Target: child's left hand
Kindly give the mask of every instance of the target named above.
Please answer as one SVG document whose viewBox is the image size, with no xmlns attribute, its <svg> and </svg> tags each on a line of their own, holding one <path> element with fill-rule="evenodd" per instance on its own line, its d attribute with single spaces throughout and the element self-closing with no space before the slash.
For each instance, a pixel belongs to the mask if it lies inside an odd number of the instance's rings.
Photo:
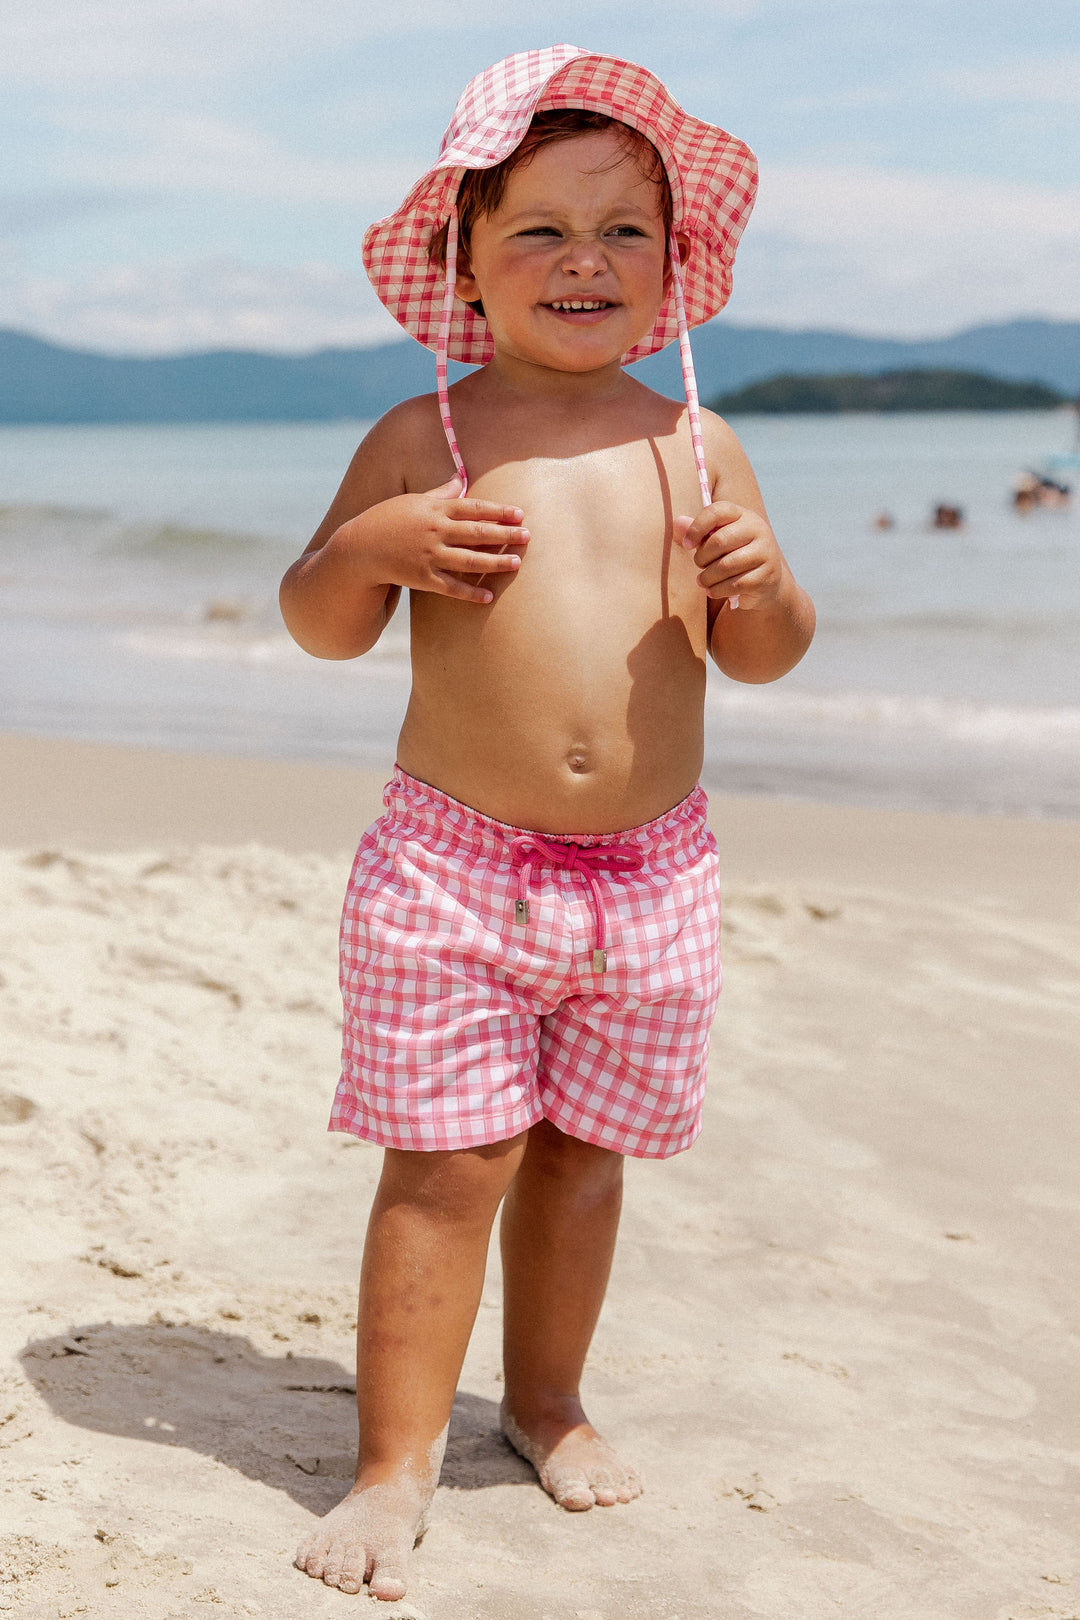
<svg viewBox="0 0 1080 1620">
<path fill-rule="evenodd" d="M 676 541 L 695 553 L 699 583 L 713 601 L 736 600 L 741 611 L 765 608 L 777 600 L 783 581 L 783 558 L 769 523 L 761 514 L 728 501 L 716 501 L 704 509 L 696 518 L 678 517 L 673 521 Z"/>
</svg>

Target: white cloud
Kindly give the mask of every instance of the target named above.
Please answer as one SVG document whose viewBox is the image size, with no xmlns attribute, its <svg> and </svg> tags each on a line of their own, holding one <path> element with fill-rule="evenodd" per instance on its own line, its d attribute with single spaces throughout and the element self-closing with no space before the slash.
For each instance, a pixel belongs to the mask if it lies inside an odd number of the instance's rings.
<svg viewBox="0 0 1080 1620">
<path fill-rule="evenodd" d="M 1080 188 L 1006 186 L 961 178 L 878 172 L 866 167 L 785 166 L 765 163 L 760 203 L 739 256 L 731 315 L 737 321 L 786 326 L 832 327 L 895 335 L 932 335 L 1023 313 L 1080 320 Z M 218 346 L 289 350 L 390 340 L 399 330 L 378 304 L 362 272 L 317 262 L 285 268 L 259 268 L 221 256 L 59 276 L 29 276 L 12 260 L 0 286 L 0 321 L 69 343 L 122 352 L 162 352 Z"/>
<path fill-rule="evenodd" d="M 68 277 L 25 279 L 9 275 L 7 286 L 0 285 L 0 322 L 58 342 L 116 353 L 162 353 L 222 347 L 288 351 L 389 341 L 402 333 L 379 303 L 363 274 L 350 274 L 328 264 L 310 263 L 287 269 L 252 267 L 233 260 L 219 259 L 185 264 L 161 264 L 112 269 L 80 280 Z"/>
<path fill-rule="evenodd" d="M 183 0 L 36 0 L 34 4 L 13 2 L 0 19 L 0 60 L 3 75 L 14 81 L 57 86 L 113 84 L 137 79 L 208 80 L 276 62 L 289 63 L 306 52 L 337 53 L 366 41 L 401 36 L 404 57 L 409 37 L 424 32 L 489 29 L 505 36 L 509 29 L 533 30 L 539 17 L 533 0 L 482 0 L 464 16 L 458 0 L 397 0 L 389 6 L 366 0 Z M 832 8 L 852 0 L 700 0 L 668 15 L 674 25 L 691 26 L 696 16 L 719 22 L 798 5 Z M 626 0 L 592 0 L 585 8 L 568 0 L 553 0 L 544 14 L 547 37 L 577 40 L 581 25 L 626 18 Z"/>
<path fill-rule="evenodd" d="M 765 164 L 757 215 L 772 228 L 785 228 L 813 240 L 889 238 L 915 243 L 920 235 L 944 236 L 993 233 L 1003 241 L 1023 237 L 1080 239 L 1080 189 L 1009 183 L 963 176 L 941 176 L 878 170 L 867 165 L 840 167 Z"/>
<path fill-rule="evenodd" d="M 865 167 L 830 168 L 764 164 L 761 196 L 741 253 L 732 312 L 734 318 L 790 325 L 825 325 L 895 334 L 941 333 L 982 320 L 1006 319 L 1023 312 L 1065 319 L 1080 319 L 1080 188 L 1024 186 L 960 177 L 889 173 Z"/>
<path fill-rule="evenodd" d="M 273 60 L 287 60 L 299 50 L 353 41 L 383 32 L 434 23 L 449 7 L 444 0 L 399 0 L 392 10 L 393 22 L 379 28 L 380 7 L 341 0 L 317 0 L 304 7 L 287 0 L 138 0 L 36 0 L 36 4 L 6 7 L 0 45 L 5 76 L 41 85 L 104 84 L 118 81 L 217 78 Z"/>
<path fill-rule="evenodd" d="M 1080 106 L 1080 52 L 1061 52 L 1052 56 L 1012 57 L 992 67 L 959 68 L 937 74 L 936 81 L 942 88 L 966 100 L 1004 104 L 1021 102 L 1050 105 Z"/>
<path fill-rule="evenodd" d="M 56 121 L 61 148 L 54 158 L 54 169 L 67 193 L 192 193 L 308 203 L 324 202 L 379 211 L 394 205 L 418 176 L 419 164 L 402 160 L 345 161 L 293 151 L 259 129 L 226 118 L 139 108 L 67 107 Z"/>
<path fill-rule="evenodd" d="M 42 230 L 50 230 L 92 215 L 115 211 L 136 211 L 155 201 L 154 194 L 128 190 L 111 191 L 101 187 L 68 187 L 47 188 L 34 192 L 0 192 L 0 242 Z"/>
</svg>

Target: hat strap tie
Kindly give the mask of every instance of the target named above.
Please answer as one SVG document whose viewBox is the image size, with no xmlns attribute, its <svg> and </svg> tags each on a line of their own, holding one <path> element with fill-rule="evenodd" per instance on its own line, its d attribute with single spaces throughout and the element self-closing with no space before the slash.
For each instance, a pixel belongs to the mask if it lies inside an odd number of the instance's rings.
<svg viewBox="0 0 1080 1620">
<path fill-rule="evenodd" d="M 468 478 L 452 422 L 448 393 L 447 360 L 450 329 L 455 310 L 457 257 L 459 236 L 458 216 L 455 199 L 450 212 L 447 231 L 445 287 L 436 351 L 437 391 L 441 421 L 457 473 L 463 483 L 460 495 L 464 496 L 468 488 Z"/>
<path fill-rule="evenodd" d="M 674 228 L 669 232 L 669 254 L 678 327 L 680 357 L 690 430 L 703 507 L 709 506 L 714 501 L 704 451 L 699 399 L 685 307 L 680 251 Z M 729 609 L 737 608 L 739 604 L 737 596 L 728 599 Z"/>
</svg>

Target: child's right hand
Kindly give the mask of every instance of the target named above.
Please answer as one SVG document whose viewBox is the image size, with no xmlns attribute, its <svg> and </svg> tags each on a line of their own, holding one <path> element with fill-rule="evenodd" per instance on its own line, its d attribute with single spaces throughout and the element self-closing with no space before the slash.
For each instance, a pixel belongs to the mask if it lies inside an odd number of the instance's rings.
<svg viewBox="0 0 1080 1620">
<path fill-rule="evenodd" d="M 460 495 L 461 479 L 456 475 L 444 485 L 427 492 L 394 496 L 368 508 L 348 524 L 356 560 L 368 583 L 403 587 L 486 604 L 494 600 L 492 591 L 457 576 L 511 573 L 519 568 L 522 556 L 506 547 L 524 548 L 529 539 L 522 509 Z"/>
</svg>

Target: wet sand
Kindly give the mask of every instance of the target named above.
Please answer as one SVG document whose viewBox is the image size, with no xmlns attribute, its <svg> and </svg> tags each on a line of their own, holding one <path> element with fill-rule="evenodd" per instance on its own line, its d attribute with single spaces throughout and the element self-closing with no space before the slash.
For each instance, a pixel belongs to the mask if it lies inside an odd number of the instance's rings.
<svg viewBox="0 0 1080 1620">
<path fill-rule="evenodd" d="M 353 1289 L 378 1151 L 323 1131 L 338 1058 L 335 925 L 352 843 L 379 806 L 380 779 L 350 770 L 174 755 L 12 737 L 0 739 L 3 1042 L 0 1115 L 4 1248 L 0 1392 L 0 1614 L 166 1620 L 208 1613 L 286 1620 L 350 1613 L 446 1620 L 832 1620 L 1031 1620 L 1080 1614 L 1078 1348 L 1080 824 L 953 818 L 716 798 L 712 813 L 727 865 L 727 982 L 715 1028 L 707 1125 L 698 1146 L 669 1164 L 631 1164 L 622 1242 L 587 1381 L 587 1403 L 599 1427 L 641 1463 L 648 1490 L 631 1506 L 564 1515 L 497 1433 L 499 1281 L 492 1269 L 463 1377 L 431 1529 L 416 1555 L 409 1599 L 379 1606 L 317 1587 L 288 1565 L 295 1542 L 343 1492 L 351 1465 Z"/>
</svg>

